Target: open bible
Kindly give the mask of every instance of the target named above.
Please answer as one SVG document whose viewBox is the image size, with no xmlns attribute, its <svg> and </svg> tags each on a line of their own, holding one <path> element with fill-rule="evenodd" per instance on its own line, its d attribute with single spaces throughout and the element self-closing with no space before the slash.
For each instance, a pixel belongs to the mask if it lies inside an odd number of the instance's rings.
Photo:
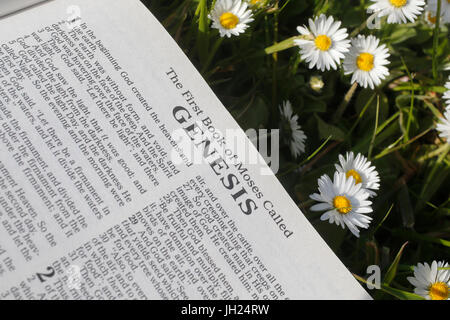
<svg viewBox="0 0 450 320">
<path fill-rule="evenodd" d="M 0 2 L 0 43 L 0 299 L 367 299 L 371 298 L 320 237 L 272 173 L 256 149 L 171 37 L 139 0 L 55 0 L 41 1 L 11 1 Z M 232 148 L 233 143 L 225 133 L 234 132 L 233 139 L 246 148 Z"/>
</svg>

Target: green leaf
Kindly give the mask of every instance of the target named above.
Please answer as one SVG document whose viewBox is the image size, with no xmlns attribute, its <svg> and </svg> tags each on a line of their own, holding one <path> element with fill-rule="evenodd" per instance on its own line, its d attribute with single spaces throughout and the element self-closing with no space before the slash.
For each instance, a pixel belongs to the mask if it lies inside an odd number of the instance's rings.
<svg viewBox="0 0 450 320">
<path fill-rule="evenodd" d="M 369 238 L 373 237 L 373 236 L 383 224 L 386 220 L 390 214 L 394 206 L 394 204 L 392 204 L 389 209 L 385 215 L 378 224 L 377 226 L 372 228 L 370 234 Z"/>
<path fill-rule="evenodd" d="M 398 266 L 403 252 L 408 242 L 405 242 L 400 249 L 397 254 L 394 260 L 390 266 L 384 278 L 384 280 L 383 282 L 387 285 L 389 285 L 395 277 L 397 273 Z"/>
<path fill-rule="evenodd" d="M 321 113 L 326 112 L 327 106 L 327 105 L 324 101 L 317 99 L 309 98 L 305 98 L 304 104 L 304 108 L 301 110 L 304 112 L 308 112 L 310 113 L 317 112 Z"/>
<path fill-rule="evenodd" d="M 445 160 L 449 149 L 447 149 L 445 153 L 444 151 L 435 162 L 434 164 L 427 173 L 427 177 L 423 183 L 422 189 L 420 195 L 420 200 L 416 205 L 415 211 L 422 209 L 426 202 L 430 200 L 433 195 L 440 189 L 441 185 L 445 183 L 450 172 L 447 168 L 448 167 L 444 160 Z"/>
<path fill-rule="evenodd" d="M 408 231 L 396 229 L 397 230 L 391 230 L 392 235 L 402 237 L 406 239 L 420 241 L 425 241 L 427 242 L 439 244 L 450 248 L 450 241 L 443 239 L 426 235 L 417 233 L 417 232 L 412 231 Z"/>
<path fill-rule="evenodd" d="M 319 136 L 321 139 L 325 139 L 329 137 L 330 135 L 332 140 L 340 141 L 344 141 L 345 139 L 345 133 L 339 128 L 335 126 L 328 124 L 321 119 L 321 118 L 316 115 L 316 117 L 318 124 Z"/>
<path fill-rule="evenodd" d="M 240 115 L 238 121 L 240 125 L 243 129 L 254 128 L 259 128 L 267 123 L 268 119 L 269 110 L 264 100 L 260 97 L 256 97 L 252 104 L 242 113 Z"/>
<path fill-rule="evenodd" d="M 373 126 L 373 119 L 375 118 L 376 114 L 377 99 L 372 97 L 374 93 L 372 90 L 366 89 L 362 89 L 358 95 L 355 102 L 355 109 L 358 114 L 360 114 L 367 103 L 371 100 L 366 112 L 363 120 L 360 126 L 365 130 L 369 126 Z M 388 115 L 389 109 L 389 102 L 387 96 L 383 93 L 379 93 L 380 101 L 379 119 L 380 123 L 384 122 Z"/>
<path fill-rule="evenodd" d="M 409 94 L 403 94 L 398 96 L 397 96 L 395 100 L 396 106 L 400 109 L 404 108 L 408 108 L 410 105 L 411 99 L 411 95 Z"/>
<path fill-rule="evenodd" d="M 401 186 L 397 195 L 397 201 L 398 205 L 397 207 L 401 213 L 402 220 L 403 224 L 403 226 L 407 228 L 411 228 L 414 226 L 415 222 L 414 210 L 413 210 L 410 198 L 409 193 L 408 187 L 403 178 L 401 181 Z"/>
<path fill-rule="evenodd" d="M 199 14 L 198 29 L 197 48 L 200 59 L 205 64 L 208 56 L 209 39 L 208 38 L 209 25 L 208 22 L 208 17 L 207 0 L 200 0 L 199 3 L 196 14 Z"/>
<path fill-rule="evenodd" d="M 397 44 L 405 41 L 409 39 L 417 36 L 417 32 L 416 29 L 411 27 L 411 25 L 403 25 L 401 26 L 396 28 L 396 29 L 391 35 L 389 39 L 392 44 Z"/>
<path fill-rule="evenodd" d="M 401 300 L 424 300 L 426 299 L 416 294 L 401 290 L 390 287 L 384 284 L 381 284 L 381 290 Z"/>
</svg>

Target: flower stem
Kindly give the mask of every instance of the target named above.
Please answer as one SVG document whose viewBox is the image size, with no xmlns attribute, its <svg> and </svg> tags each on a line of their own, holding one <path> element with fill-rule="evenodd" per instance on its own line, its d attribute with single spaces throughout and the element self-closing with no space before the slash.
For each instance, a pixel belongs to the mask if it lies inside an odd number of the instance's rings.
<svg viewBox="0 0 450 320">
<path fill-rule="evenodd" d="M 295 170 L 300 168 L 317 155 L 325 146 L 330 140 L 333 136 L 329 136 L 313 153 L 309 155 L 306 159 L 292 167 L 283 173 L 276 174 L 278 178 L 282 177 L 294 171 Z M 336 146 L 340 142 L 336 141 L 333 145 L 330 146 L 322 152 L 322 154 L 318 156 L 319 159 L 325 154 Z"/>
<path fill-rule="evenodd" d="M 198 35 L 196 44 L 200 60 L 200 61 L 204 62 L 206 61 L 209 43 L 208 42 L 208 32 L 209 30 L 207 13 L 208 11 L 207 4 L 207 0 L 200 0 L 196 11 L 196 15 L 198 15 Z"/>
<path fill-rule="evenodd" d="M 433 45 L 432 66 L 433 77 L 436 82 L 438 76 L 437 71 L 437 49 L 439 42 L 440 19 L 441 15 L 441 0 L 437 0 L 437 9 L 436 18 L 437 16 L 434 32 Z"/>
<path fill-rule="evenodd" d="M 376 114 L 375 125 L 371 141 L 369 146 L 368 155 L 368 159 L 371 159 L 371 157 L 375 140 L 377 133 L 378 127 L 379 113 L 380 101 L 380 97 L 378 94 L 377 99 Z"/>
<path fill-rule="evenodd" d="M 350 38 L 352 38 L 356 36 L 363 30 L 367 27 L 367 21 L 364 21 L 361 25 L 350 34 Z"/>
<path fill-rule="evenodd" d="M 355 81 L 346 94 L 343 100 L 336 111 L 333 117 L 333 123 L 337 123 L 341 118 L 345 111 L 348 105 L 356 91 L 358 85 Z"/>
<path fill-rule="evenodd" d="M 207 59 L 202 69 L 201 73 L 204 74 L 207 70 L 213 59 L 218 49 L 222 43 L 224 38 L 223 37 L 219 37 L 216 41 L 212 49 L 209 54 Z"/>
<path fill-rule="evenodd" d="M 405 69 L 410 80 L 411 86 L 411 100 L 410 105 L 406 130 L 404 138 L 404 143 L 408 142 L 409 136 L 410 128 L 413 115 L 412 116 L 414 105 L 415 93 L 413 77 L 408 68 L 402 56 L 400 56 L 403 65 Z"/>
<path fill-rule="evenodd" d="M 274 112 L 273 116 L 274 116 L 277 110 L 277 70 L 278 54 L 279 53 L 275 52 L 271 54 L 273 59 L 272 64 L 272 107 Z M 276 45 L 278 41 L 278 4 L 279 6 L 278 0 L 277 0 L 274 7 L 276 11 L 275 10 L 274 17 L 274 31 L 273 29 L 274 35 L 273 33 L 274 41 L 274 45 Z"/>
<path fill-rule="evenodd" d="M 302 39 L 302 36 L 294 36 L 277 43 L 276 43 L 269 47 L 268 47 L 264 50 L 267 55 L 268 55 L 285 50 L 295 46 L 294 40 L 298 39 Z"/>
</svg>

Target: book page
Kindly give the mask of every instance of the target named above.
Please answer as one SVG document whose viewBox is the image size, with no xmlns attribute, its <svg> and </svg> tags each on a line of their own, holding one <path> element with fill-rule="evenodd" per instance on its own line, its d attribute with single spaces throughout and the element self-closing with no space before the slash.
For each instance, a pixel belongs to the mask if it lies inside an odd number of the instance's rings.
<svg viewBox="0 0 450 320">
<path fill-rule="evenodd" d="M 61 0 L 49 2 L 0 20 L 0 299 L 366 299 L 370 297 L 320 237 L 266 165 L 250 141 L 164 28 L 139 1 Z"/>
<path fill-rule="evenodd" d="M 13 13 L 17 11 L 26 9 L 40 3 L 49 0 L 1 0 L 0 3 L 0 17 Z"/>
</svg>

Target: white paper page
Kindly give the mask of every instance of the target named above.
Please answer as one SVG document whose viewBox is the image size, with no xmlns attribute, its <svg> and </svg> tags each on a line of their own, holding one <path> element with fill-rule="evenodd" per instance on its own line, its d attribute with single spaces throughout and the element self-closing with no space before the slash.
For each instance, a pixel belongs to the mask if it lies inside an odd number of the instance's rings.
<svg viewBox="0 0 450 320">
<path fill-rule="evenodd" d="M 367 299 L 371 298 L 324 242 L 273 175 L 261 175 L 261 164 L 235 166 L 247 155 L 230 153 L 221 157 L 211 151 L 225 140 L 220 139 L 227 130 L 240 128 L 174 41 L 147 9 L 138 0 L 57 0 L 0 20 L 0 298 L 7 299 L 113 299 L 143 298 L 156 299 Z M 202 164 L 194 164 L 185 157 L 175 164 L 174 155 L 188 151 L 179 147 L 194 138 L 196 156 L 203 154 L 205 145 L 191 125 L 201 121 L 216 132 Z M 66 12 L 79 12 L 82 23 L 70 32 L 64 20 L 74 20 Z M 248 141 L 243 131 L 239 130 L 239 141 Z M 248 142 L 252 157 L 258 153 Z"/>
<path fill-rule="evenodd" d="M 26 8 L 48 0 L 0 0 L 0 17 Z"/>
</svg>

